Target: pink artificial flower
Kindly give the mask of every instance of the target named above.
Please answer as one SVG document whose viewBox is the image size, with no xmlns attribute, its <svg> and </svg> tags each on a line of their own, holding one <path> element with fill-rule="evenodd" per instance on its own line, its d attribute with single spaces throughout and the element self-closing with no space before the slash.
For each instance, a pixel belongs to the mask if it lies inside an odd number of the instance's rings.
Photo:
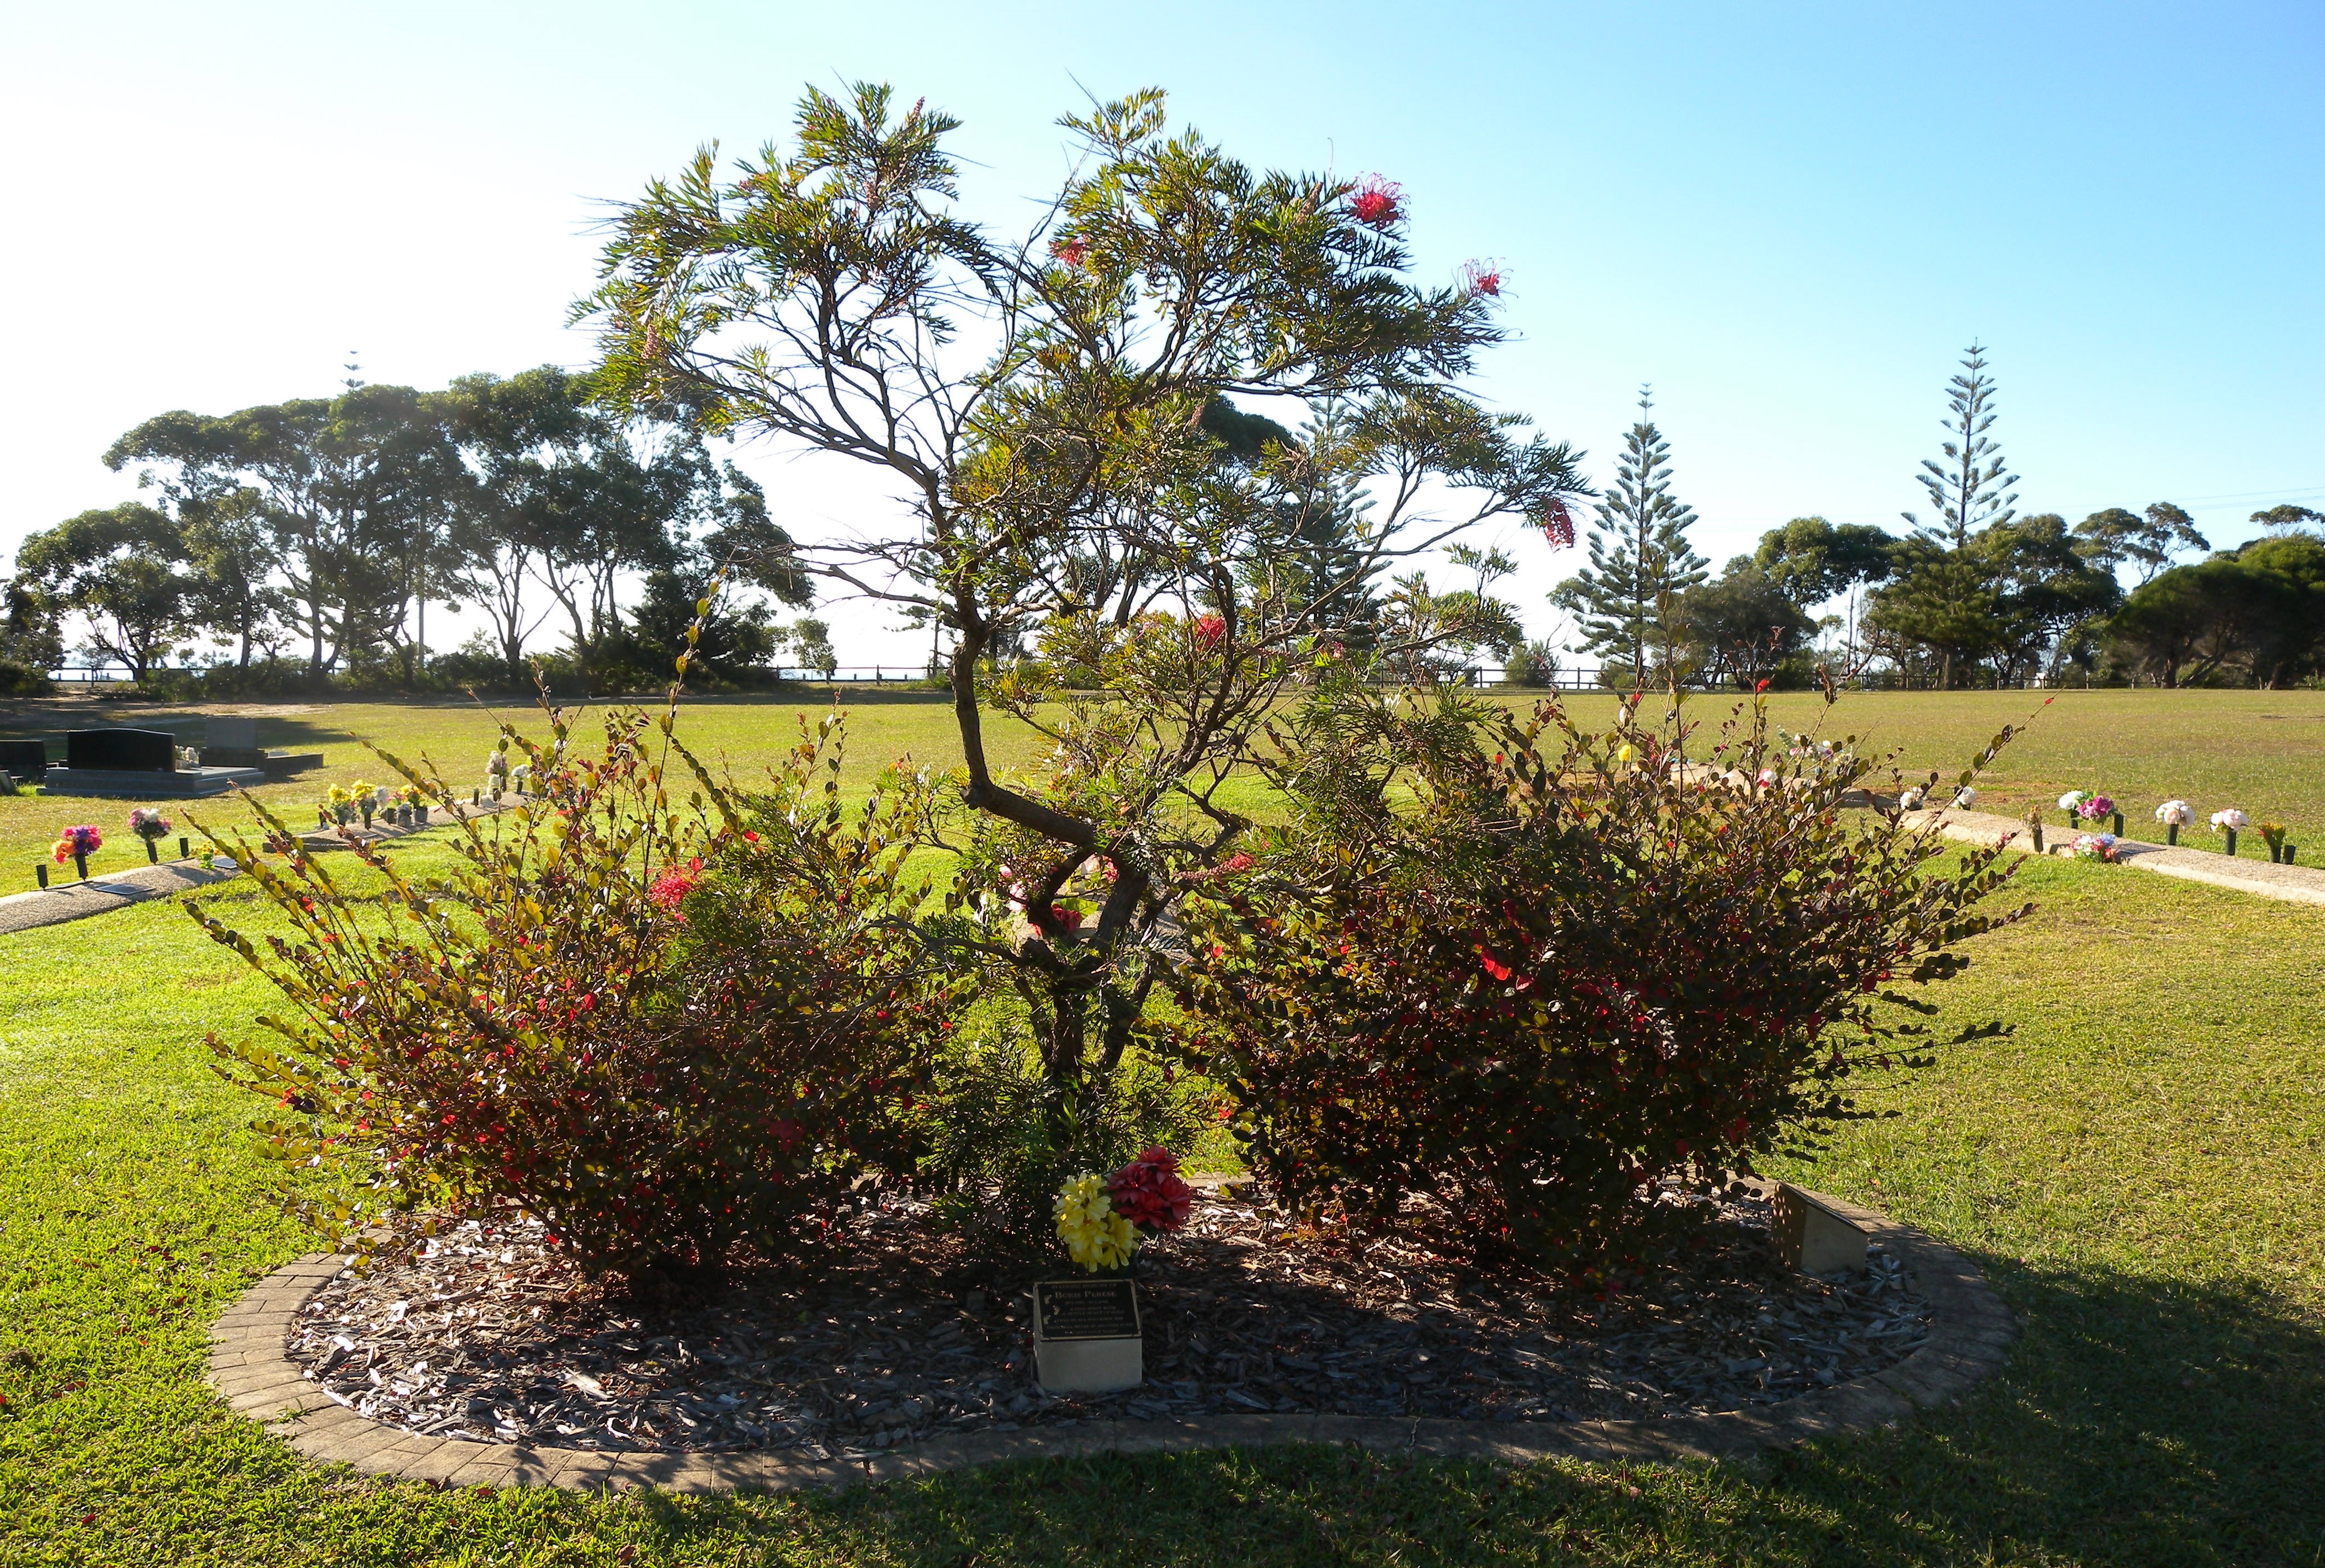
<svg viewBox="0 0 2325 1568">
<path fill-rule="evenodd" d="M 1385 229 L 1403 217 L 1401 186 L 1376 174 L 1366 176 L 1359 183 L 1349 202 L 1350 214 L 1360 223 L 1377 231 Z"/>
</svg>

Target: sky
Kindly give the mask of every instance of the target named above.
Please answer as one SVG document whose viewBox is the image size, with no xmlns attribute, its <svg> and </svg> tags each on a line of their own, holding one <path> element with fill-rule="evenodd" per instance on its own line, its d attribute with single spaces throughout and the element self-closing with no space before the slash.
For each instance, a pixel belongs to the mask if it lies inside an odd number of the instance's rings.
<svg viewBox="0 0 2325 1568">
<path fill-rule="evenodd" d="M 121 431 L 171 408 L 213 412 L 336 391 L 352 353 L 365 380 L 436 387 L 465 373 L 590 362 L 566 308 L 590 285 L 606 211 L 710 141 L 736 155 L 784 137 L 801 87 L 878 79 L 959 115 L 968 215 L 1014 232 L 1069 164 L 1057 115 L 1143 85 L 1168 88 L 1175 115 L 1252 165 L 1383 174 L 1405 187 L 1420 281 L 1446 282 L 1471 257 L 1501 263 L 1511 344 L 1492 352 L 1474 389 L 1580 448 L 1603 483 L 1647 382 L 1700 552 L 1718 565 L 1794 515 L 1890 525 L 1926 503 L 1914 477 L 1941 439 L 1945 383 L 1973 338 L 1986 345 L 2022 512 L 2180 503 L 2218 547 L 2253 536 L 2250 512 L 2285 500 L 2325 507 L 2325 14 L 2319 5 L 886 5 L 224 4 L 14 8 L 0 130 L 13 242 L 0 247 L 0 288 L 15 304 L 0 408 L 0 546 L 137 491 L 98 459 Z M 749 447 L 737 455 L 796 537 L 854 530 L 889 502 L 827 460 Z M 1545 595 L 1580 558 L 1508 530 L 1522 571 L 1503 587 L 1538 635 L 1559 630 Z M 926 646 L 873 605 L 829 607 L 841 661 L 912 660 Z"/>
</svg>

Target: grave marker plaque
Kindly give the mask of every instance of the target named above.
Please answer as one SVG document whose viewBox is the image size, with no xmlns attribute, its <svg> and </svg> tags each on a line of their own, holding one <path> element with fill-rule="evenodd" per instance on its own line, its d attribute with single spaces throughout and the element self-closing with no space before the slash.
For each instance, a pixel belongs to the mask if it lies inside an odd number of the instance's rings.
<svg viewBox="0 0 2325 1568">
<path fill-rule="evenodd" d="M 1033 1289 L 1036 1369 L 1042 1388 L 1058 1392 L 1108 1392 L 1137 1387 L 1143 1382 L 1143 1342 L 1135 1287 L 1129 1279 L 1086 1279 L 1037 1282 Z"/>
<path fill-rule="evenodd" d="M 1038 1332 L 1041 1336 L 1054 1341 L 1137 1337 L 1141 1333 L 1134 1283 L 1125 1278 L 1039 1282 L 1034 1287 Z"/>
</svg>

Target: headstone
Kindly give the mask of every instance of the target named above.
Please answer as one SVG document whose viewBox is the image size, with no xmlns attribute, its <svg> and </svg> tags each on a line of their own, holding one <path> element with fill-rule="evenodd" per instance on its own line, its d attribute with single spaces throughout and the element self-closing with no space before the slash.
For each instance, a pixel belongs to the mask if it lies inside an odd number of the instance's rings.
<svg viewBox="0 0 2325 1568">
<path fill-rule="evenodd" d="M 205 745 L 249 751 L 257 750 L 256 718 L 245 715 L 209 716 L 205 723 Z"/>
<path fill-rule="evenodd" d="M 1143 1342 L 1135 1283 L 1125 1278 L 1043 1281 L 1033 1286 L 1036 1372 L 1044 1389 L 1063 1392 L 1108 1392 L 1137 1387 L 1143 1382 Z"/>
<path fill-rule="evenodd" d="M 1772 1197 L 1772 1229 L 1776 1252 L 1784 1264 L 1814 1274 L 1863 1269 L 1866 1262 L 1866 1237 L 1865 1231 L 1791 1184 L 1780 1184 Z"/>
<path fill-rule="evenodd" d="M 68 731 L 66 767 L 74 770 L 167 772 L 176 770 L 176 737 L 169 732 L 125 728 Z"/>
<path fill-rule="evenodd" d="M 45 775 L 47 765 L 45 745 L 39 741 L 23 740 L 0 741 L 0 771 L 5 771 L 20 781 L 40 779 Z"/>
</svg>

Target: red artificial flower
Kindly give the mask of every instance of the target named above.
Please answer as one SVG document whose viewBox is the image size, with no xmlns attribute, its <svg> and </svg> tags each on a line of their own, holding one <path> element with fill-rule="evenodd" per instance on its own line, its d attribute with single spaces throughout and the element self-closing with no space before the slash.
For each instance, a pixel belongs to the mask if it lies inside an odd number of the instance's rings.
<svg viewBox="0 0 2325 1568">
<path fill-rule="evenodd" d="M 1403 217 L 1401 185 L 1375 174 L 1366 176 L 1358 184 L 1349 202 L 1350 214 L 1360 223 L 1377 231 L 1385 229 Z"/>
<path fill-rule="evenodd" d="M 1576 534 L 1571 516 L 1563 502 L 1554 498 L 1545 503 L 1539 523 L 1553 549 L 1571 548 L 1575 544 Z"/>
<path fill-rule="evenodd" d="M 1191 1189 L 1177 1176 L 1178 1158 L 1162 1148 L 1154 1146 L 1107 1178 L 1115 1211 L 1134 1224 L 1147 1226 L 1160 1231 L 1174 1231 L 1183 1224 L 1193 1196 Z"/>
<path fill-rule="evenodd" d="M 1497 298 L 1501 291 L 1501 280 L 1497 266 L 1488 263 L 1473 261 L 1465 264 L 1462 274 L 1464 290 L 1470 295 Z"/>
<path fill-rule="evenodd" d="M 1192 624 L 1193 634 L 1200 648 L 1206 653 L 1215 652 L 1225 640 L 1227 628 L 1223 616 L 1216 613 L 1208 613 L 1196 619 Z"/>
</svg>

